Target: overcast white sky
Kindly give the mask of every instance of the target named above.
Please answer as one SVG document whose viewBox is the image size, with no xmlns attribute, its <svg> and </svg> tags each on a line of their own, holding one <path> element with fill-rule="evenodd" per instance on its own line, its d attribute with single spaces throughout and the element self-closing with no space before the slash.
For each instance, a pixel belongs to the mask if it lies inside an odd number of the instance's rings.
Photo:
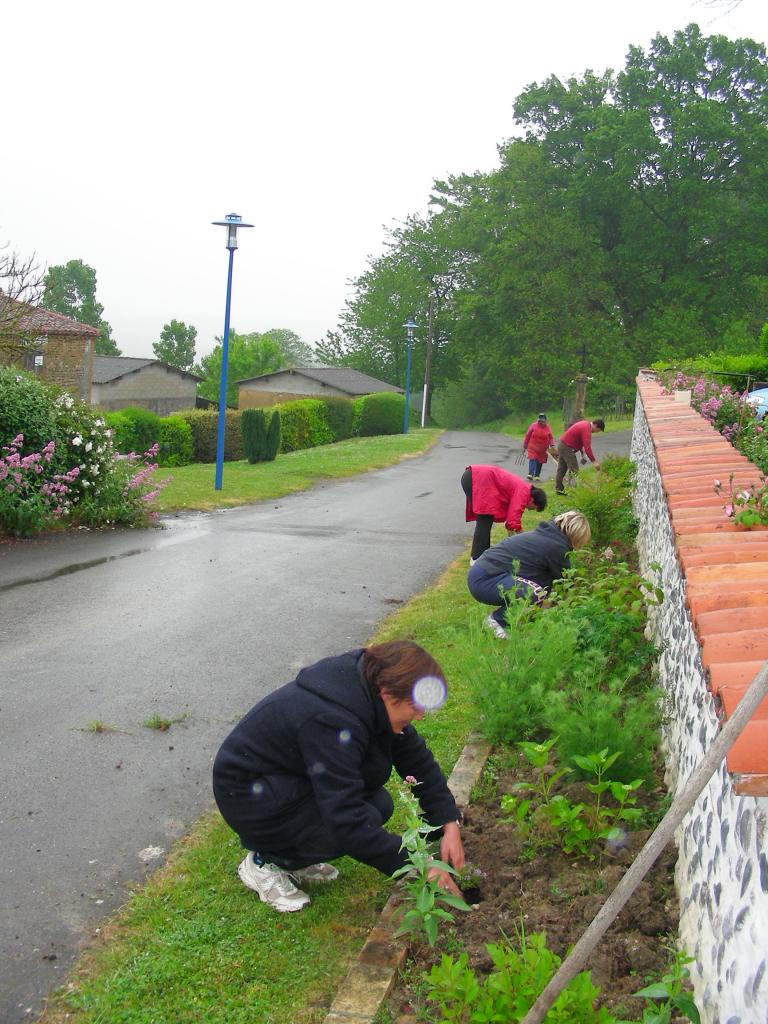
<svg viewBox="0 0 768 1024">
<path fill-rule="evenodd" d="M 5 6 L 0 24 L 5 113 L 0 170 L 0 241 L 48 266 L 80 258 L 98 271 L 98 296 L 123 355 L 148 356 L 163 324 L 174 317 L 198 327 L 197 357 L 209 351 L 223 328 L 227 259 L 223 230 L 209 223 L 234 210 L 256 226 L 240 233 L 242 244 L 235 257 L 231 324 L 240 332 L 286 327 L 313 343 L 335 326 L 352 278 L 364 271 L 367 256 L 382 251 L 383 225 L 424 210 L 433 178 L 497 166 L 496 145 L 513 134 L 513 99 L 532 81 L 621 67 L 629 44 L 647 45 L 657 32 L 669 34 L 695 20 L 706 32 L 768 40 L 768 4 L 763 0 L 744 0 L 730 12 L 695 0 L 390 0 L 225 0 L 219 4 L 194 0 L 137 0 L 121 5 L 83 0 L 28 0 Z"/>
</svg>

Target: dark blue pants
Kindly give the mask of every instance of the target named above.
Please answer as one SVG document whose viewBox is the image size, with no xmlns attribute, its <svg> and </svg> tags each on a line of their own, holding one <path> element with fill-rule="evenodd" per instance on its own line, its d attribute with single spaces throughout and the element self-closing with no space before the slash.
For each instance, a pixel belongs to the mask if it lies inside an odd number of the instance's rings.
<svg viewBox="0 0 768 1024">
<path fill-rule="evenodd" d="M 310 785 L 306 780 L 284 776 L 262 776 L 254 785 L 259 787 L 260 796 L 256 799 L 248 792 L 234 792 L 228 787 L 214 783 L 214 794 L 223 818 L 239 836 L 244 848 L 253 852 L 257 862 L 272 863 L 285 870 L 297 869 L 343 856 L 345 851 L 339 849 L 337 841 L 325 824 Z M 372 829 L 378 828 L 391 818 L 394 808 L 392 798 L 385 789 L 379 788 L 363 795 Z"/>
<path fill-rule="evenodd" d="M 508 572 L 492 575 L 488 575 L 480 563 L 470 567 L 467 579 L 469 590 L 474 599 L 483 604 L 499 606 L 491 613 L 494 620 L 505 629 L 508 624 L 506 617 L 507 602 L 503 598 L 510 599 L 515 598 L 536 601 L 537 596 L 533 588 Z"/>
<path fill-rule="evenodd" d="M 535 479 L 539 479 L 543 466 L 543 462 L 533 458 L 529 458 L 528 465 L 528 474 Z"/>
</svg>

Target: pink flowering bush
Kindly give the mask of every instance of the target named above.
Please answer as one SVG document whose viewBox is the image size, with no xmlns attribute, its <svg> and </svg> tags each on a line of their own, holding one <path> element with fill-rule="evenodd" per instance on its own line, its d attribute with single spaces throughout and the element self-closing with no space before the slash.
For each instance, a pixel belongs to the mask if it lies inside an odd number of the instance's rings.
<svg viewBox="0 0 768 1024">
<path fill-rule="evenodd" d="M 0 527 L 4 532 L 19 536 L 28 536 L 41 530 L 51 521 L 65 516 L 71 508 L 70 490 L 80 472 L 77 467 L 64 474 L 54 473 L 51 465 L 55 451 L 55 442 L 51 441 L 44 447 L 43 451 L 22 455 L 24 438 L 23 434 L 19 434 L 7 445 L 3 445 L 0 457 Z"/>
<path fill-rule="evenodd" d="M 158 484 L 152 479 L 157 467 L 157 445 L 142 455 L 119 456 L 112 442 L 111 433 L 102 417 L 87 405 L 28 374 L 4 372 L 0 396 L 0 531 L 26 537 L 58 523 L 92 527 L 149 525 L 154 517 L 152 502 L 167 481 Z M 26 420 L 34 425 L 33 440 L 25 435 Z"/>
<path fill-rule="evenodd" d="M 694 377 L 678 372 L 668 382 L 663 391 L 668 395 L 676 390 L 691 390 L 691 405 L 714 426 L 731 444 L 764 472 L 768 472 L 768 431 L 758 419 L 754 408 L 747 399 L 747 394 L 736 391 L 729 385 L 724 385 L 699 376 Z"/>
<path fill-rule="evenodd" d="M 768 483 L 764 476 L 761 486 L 752 484 L 747 488 L 734 489 L 733 482 L 733 474 L 730 474 L 728 490 L 725 492 L 721 480 L 714 480 L 714 486 L 715 492 L 726 497 L 724 511 L 726 518 L 732 519 L 735 523 L 748 529 L 756 525 L 768 525 Z"/>
</svg>

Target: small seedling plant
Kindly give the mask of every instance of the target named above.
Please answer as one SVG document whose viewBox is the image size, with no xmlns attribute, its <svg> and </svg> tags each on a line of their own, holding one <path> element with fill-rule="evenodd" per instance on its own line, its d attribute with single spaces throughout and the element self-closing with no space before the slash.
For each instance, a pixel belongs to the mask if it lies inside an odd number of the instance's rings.
<svg viewBox="0 0 768 1024">
<path fill-rule="evenodd" d="M 518 745 L 535 772 L 534 781 L 517 783 L 513 790 L 532 796 L 519 797 L 513 793 L 502 796 L 501 812 L 513 821 L 529 846 L 559 845 L 565 853 L 594 857 L 593 846 L 599 840 L 616 843 L 624 836 L 625 828 L 639 823 L 643 815 L 642 809 L 637 807 L 635 793 L 643 784 L 640 778 L 626 784 L 605 777 L 622 752 L 609 753 L 607 748 L 595 753 L 574 756 L 574 762 L 583 773 L 595 776 L 595 781 L 587 783 L 586 787 L 595 797 L 595 804 L 573 803 L 563 794 L 553 793 L 555 785 L 571 772 L 571 768 L 554 769 L 549 763 L 557 737 L 541 743 L 522 742 Z M 609 792 L 615 803 L 608 805 L 602 799 Z"/>
<path fill-rule="evenodd" d="M 467 911 L 471 909 L 464 900 L 441 888 L 437 879 L 428 877 L 434 868 L 455 876 L 458 872 L 450 865 L 434 857 L 436 843 L 430 843 L 427 838 L 436 829 L 423 820 L 412 787 L 419 784 L 409 777 L 397 794 L 405 819 L 401 848 L 407 850 L 408 863 L 393 874 L 393 878 L 404 877 L 405 896 L 402 901 L 410 907 L 404 913 L 396 935 L 423 934 L 431 947 L 436 943 L 440 925 L 454 920 L 453 914 L 444 907 L 449 906 L 462 911 Z"/>
<path fill-rule="evenodd" d="M 457 959 L 443 954 L 439 965 L 434 966 L 427 976 L 429 986 L 428 999 L 439 1007 L 442 1021 L 478 1024 L 521 1021 L 560 965 L 560 958 L 547 948 L 544 932 L 526 936 L 521 932 L 518 951 L 508 940 L 485 946 L 493 964 L 490 974 L 478 979 L 469 966 L 467 954 L 462 952 Z M 615 1019 L 605 1008 L 595 1009 L 594 1003 L 600 991 L 592 982 L 590 972 L 582 972 L 575 977 L 563 991 L 547 1014 L 547 1024 L 615 1024 Z"/>
<path fill-rule="evenodd" d="M 700 1024 L 700 1016 L 692 996 L 684 987 L 690 973 L 686 965 L 694 960 L 680 951 L 672 948 L 673 960 L 669 973 L 665 974 L 660 981 L 650 984 L 633 995 L 646 1001 L 641 1020 L 642 1024 L 671 1024 L 672 1020 L 687 1019 L 694 1024 Z M 616 1024 L 631 1024 L 626 1021 L 621 1021 Z"/>
</svg>

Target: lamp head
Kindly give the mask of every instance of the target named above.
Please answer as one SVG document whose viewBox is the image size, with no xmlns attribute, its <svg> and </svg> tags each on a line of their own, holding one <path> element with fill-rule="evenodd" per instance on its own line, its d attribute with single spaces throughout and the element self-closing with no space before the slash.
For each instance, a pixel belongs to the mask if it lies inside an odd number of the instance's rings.
<svg viewBox="0 0 768 1024">
<path fill-rule="evenodd" d="M 242 218 L 239 214 L 233 213 L 225 215 L 224 219 L 220 221 L 212 222 L 214 225 L 227 227 L 227 236 L 226 249 L 233 250 L 238 247 L 237 236 L 237 232 L 239 228 L 249 228 L 255 225 L 243 222 Z"/>
</svg>

